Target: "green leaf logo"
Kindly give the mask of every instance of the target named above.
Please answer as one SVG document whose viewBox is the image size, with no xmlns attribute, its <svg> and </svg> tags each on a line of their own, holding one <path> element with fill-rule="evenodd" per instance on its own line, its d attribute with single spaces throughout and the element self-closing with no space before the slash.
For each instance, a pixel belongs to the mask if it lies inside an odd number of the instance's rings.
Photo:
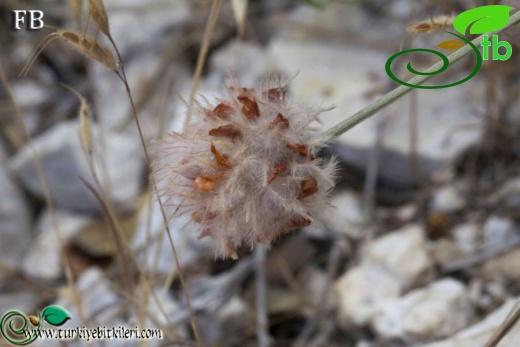
<svg viewBox="0 0 520 347">
<path fill-rule="evenodd" d="M 463 35 L 465 35 L 468 28 L 470 28 L 470 34 L 482 34 L 491 32 L 502 28 L 507 24 L 510 16 L 510 13 L 514 8 L 510 6 L 500 5 L 489 5 L 487 6 L 483 6 L 471 9 L 461 13 L 455 19 L 453 25 L 456 30 Z"/>
<path fill-rule="evenodd" d="M 42 314 L 42 318 L 50 324 L 56 326 L 60 326 L 64 324 L 67 320 L 71 318 L 70 314 L 66 310 L 59 306 L 48 306 L 43 310 Z"/>
</svg>

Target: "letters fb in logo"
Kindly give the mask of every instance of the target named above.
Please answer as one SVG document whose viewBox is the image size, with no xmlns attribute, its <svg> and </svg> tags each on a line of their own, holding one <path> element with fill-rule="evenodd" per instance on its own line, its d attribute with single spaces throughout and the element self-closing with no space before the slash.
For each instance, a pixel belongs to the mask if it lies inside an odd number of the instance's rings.
<svg viewBox="0 0 520 347">
<path fill-rule="evenodd" d="M 44 28 L 44 23 L 43 19 L 44 15 L 43 11 L 37 10 L 13 10 L 12 15 L 12 30 L 20 30 L 23 23 L 27 30 L 38 30 Z"/>
<path fill-rule="evenodd" d="M 413 74 L 427 76 L 439 74 L 446 70 L 449 66 L 449 61 L 447 56 L 439 52 L 431 49 L 420 48 L 404 50 L 395 54 L 389 58 L 385 65 L 385 69 L 390 78 L 396 82 L 412 88 L 429 89 L 437 89 L 451 87 L 466 82 L 475 76 L 479 71 L 482 65 L 483 60 L 488 60 L 491 56 L 493 60 L 505 61 L 512 56 L 512 48 L 511 44 L 505 41 L 500 41 L 497 34 L 492 35 L 486 34 L 500 29 L 507 25 L 511 12 L 514 8 L 510 6 L 500 5 L 490 5 L 474 8 L 463 12 L 456 17 L 453 22 L 453 27 L 458 33 L 448 31 L 444 31 L 456 38 L 441 43 L 436 47 L 451 50 L 456 50 L 467 44 L 473 49 L 477 61 L 474 69 L 468 76 L 460 80 L 446 85 L 434 86 L 413 85 L 398 78 L 391 70 L 392 62 L 397 58 L 402 55 L 413 52 L 422 52 L 434 54 L 440 57 L 443 63 L 442 67 L 436 71 L 428 72 L 416 71 L 409 62 L 406 69 Z M 483 49 L 482 55 L 476 46 L 464 36 L 468 33 L 469 28 L 469 34 L 483 34 L 481 45 Z M 506 49 L 503 54 L 498 50 L 502 47 Z"/>
</svg>

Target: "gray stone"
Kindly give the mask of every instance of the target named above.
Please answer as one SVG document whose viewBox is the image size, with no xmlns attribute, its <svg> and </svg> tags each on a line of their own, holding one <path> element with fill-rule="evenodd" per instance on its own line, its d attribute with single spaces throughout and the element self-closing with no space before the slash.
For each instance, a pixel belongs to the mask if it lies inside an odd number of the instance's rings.
<svg viewBox="0 0 520 347">
<path fill-rule="evenodd" d="M 342 325 L 348 326 L 351 322 L 358 325 L 364 325 L 370 322 L 379 309 L 379 306 L 387 300 L 399 297 L 402 292 L 402 288 L 398 279 L 379 267 L 365 264 L 350 269 L 338 279 L 335 285 L 335 290 L 338 298 L 339 306 L 339 319 Z"/>
<path fill-rule="evenodd" d="M 46 75 L 45 69 L 38 69 L 38 80 L 34 79 L 14 79 L 12 84 L 13 94 L 17 104 L 23 111 L 23 115 L 25 124 L 31 134 L 38 128 L 38 125 L 41 121 L 41 108 L 45 106 L 53 98 L 51 85 L 55 84 L 52 77 Z M 14 56 L 20 56 L 20 60 L 28 61 L 30 57 L 28 54 L 26 58 L 22 58 L 25 54 L 22 53 Z M 21 50 L 23 50 L 22 47 L 15 47 Z M 28 51 L 32 53 L 33 47 Z M 47 83 L 41 81 L 45 79 Z M 17 44 L 16 46 L 21 46 Z"/>
<path fill-rule="evenodd" d="M 359 237 L 363 231 L 364 219 L 361 200 L 357 193 L 350 191 L 342 191 L 332 197 L 331 202 L 332 207 L 326 210 L 321 218 L 327 229 L 329 229 L 351 237 Z"/>
<path fill-rule="evenodd" d="M 29 292 L 20 291 L 15 293 L 4 293 L 0 294 L 0 299 L 1 315 L 10 310 L 17 310 L 23 312 L 28 315 L 32 315 L 36 313 L 37 305 L 40 299 L 33 293 Z"/>
<path fill-rule="evenodd" d="M 484 346 L 489 339 L 499 326 L 503 323 L 506 318 L 517 305 L 519 298 L 513 298 L 515 299 L 510 299 L 499 308 L 490 314 L 482 321 L 468 328 L 463 330 L 451 337 L 441 341 L 425 345 L 424 347 L 467 347 Z M 513 326 L 509 332 L 501 341 L 499 345 L 501 347 L 517 347 L 520 339 L 520 326 L 518 324 Z"/>
<path fill-rule="evenodd" d="M 237 329 L 247 330 L 251 326 L 256 323 L 252 314 L 252 308 L 241 298 L 237 294 L 226 302 L 219 311 L 212 314 L 205 312 L 198 315 L 198 321 L 200 325 L 201 337 L 204 344 L 209 346 L 218 345 L 224 345 L 228 346 L 240 344 L 240 338 L 236 333 Z"/>
<path fill-rule="evenodd" d="M 520 248 L 516 248 L 512 250 L 503 254 L 498 255 L 492 258 L 485 263 L 483 268 L 484 274 L 486 274 L 491 278 L 497 278 L 497 276 L 502 276 L 509 280 L 516 282 L 520 280 L 520 269 L 518 265 L 520 262 Z"/>
<path fill-rule="evenodd" d="M 422 229 L 417 225 L 410 225 L 377 239 L 369 243 L 366 248 L 363 255 L 363 262 L 369 264 L 380 267 L 398 280 L 401 288 L 405 289 L 418 283 L 418 281 L 423 280 L 428 276 L 433 266 L 432 261 L 427 251 L 425 238 Z"/>
<path fill-rule="evenodd" d="M 465 260 L 468 256 L 453 240 L 446 238 L 441 238 L 437 240 L 430 243 L 430 253 L 432 257 L 439 266 L 444 269 L 449 269 L 453 265 Z"/>
<path fill-rule="evenodd" d="M 379 309 L 387 300 L 398 298 L 405 290 L 423 280 L 429 275 L 432 269 L 433 263 L 427 252 L 424 236 L 419 226 L 411 225 L 369 242 L 362 253 L 360 264 L 350 269 L 336 281 L 335 288 L 340 308 L 339 316 L 342 324 L 353 323 L 359 325 L 364 325 L 370 322 Z"/>
<path fill-rule="evenodd" d="M 490 203 L 495 206 L 499 204 L 503 204 L 507 208 L 512 209 L 516 209 L 520 208 L 520 177 L 518 177 L 507 181 L 497 192 L 490 197 Z"/>
<path fill-rule="evenodd" d="M 0 143 L 0 240 L 1 238 L 0 247 L 1 261 L 2 265 L 12 269 L 18 268 L 24 255 L 28 248 L 32 237 L 31 228 L 31 218 L 29 206 L 21 190 L 14 181 L 9 171 L 6 170 L 5 161 L 5 155 Z M 0 284 L 2 281 L 2 271 L 0 271 Z"/>
<path fill-rule="evenodd" d="M 63 266 L 62 259 L 60 255 L 61 244 L 59 238 L 65 243 L 78 233 L 80 230 L 91 222 L 90 218 L 60 210 L 55 211 L 56 222 L 59 230 L 56 230 L 53 224 L 49 213 L 46 211 L 40 216 L 36 228 L 37 234 L 30 246 L 29 250 L 23 259 L 22 268 L 23 273 L 30 277 L 50 281 L 59 279 L 62 274 Z"/>
<path fill-rule="evenodd" d="M 104 323 L 111 320 L 115 317 L 117 317 L 120 310 L 118 306 L 121 302 L 120 298 L 112 289 L 102 270 L 96 267 L 91 267 L 83 272 L 77 281 L 76 286 L 80 295 L 83 311 L 82 313 L 85 319 L 88 319 L 94 315 L 99 323 Z M 67 291 L 66 296 L 62 297 L 57 301 L 57 305 L 62 306 L 68 310 L 71 314 L 72 318 L 68 325 L 71 326 L 79 326 L 81 322 L 80 316 L 75 305 L 70 292 Z"/>
<path fill-rule="evenodd" d="M 414 290 L 401 298 L 387 301 L 380 306 L 380 310 L 374 317 L 372 323 L 375 330 L 380 336 L 387 338 L 395 337 L 416 340 L 423 340 L 449 336 L 458 331 L 468 326 L 474 318 L 474 311 L 469 302 L 465 288 L 463 284 L 453 279 L 444 279 L 433 283 L 424 288 Z"/>
<path fill-rule="evenodd" d="M 452 233 L 455 242 L 461 250 L 467 253 L 473 253 L 480 249 L 482 241 L 482 232 L 481 228 L 478 224 L 469 222 L 469 223 L 462 224 L 455 226 Z"/>
<path fill-rule="evenodd" d="M 94 214 L 100 214 L 101 210 L 99 204 L 80 178 L 84 178 L 94 185 L 78 135 L 78 123 L 74 121 L 60 123 L 34 139 L 34 145 L 39 155 L 50 191 L 53 202 L 57 207 L 72 211 Z M 144 166 L 142 151 L 137 138 L 127 134 L 107 132 L 103 132 L 106 148 L 101 147 L 101 133 L 94 124 L 92 128 L 93 137 L 95 166 L 101 183 L 105 184 L 104 175 L 105 171 L 101 163 L 104 161 L 110 184 L 111 199 L 116 212 L 130 212 L 136 207 L 136 198 L 141 188 L 141 182 Z M 9 164 L 11 169 L 29 191 L 38 197 L 43 198 L 44 192 L 40 182 L 30 148 L 26 146 L 15 156 L 11 159 Z"/>
<path fill-rule="evenodd" d="M 483 225 L 484 237 L 484 241 L 485 251 L 492 252 L 505 247 L 509 244 L 520 241 L 520 236 L 519 229 L 514 222 L 509 219 L 495 216 L 490 216 Z"/>
<path fill-rule="evenodd" d="M 310 265 L 302 270 L 298 277 L 302 292 L 301 293 L 307 302 L 312 303 L 312 307 L 303 307 L 303 312 L 307 315 L 312 317 L 317 311 L 324 312 L 331 312 L 336 309 L 338 302 L 335 291 L 331 290 L 332 289 L 329 285 L 329 281 L 325 272 L 321 270 L 316 266 Z"/>
<path fill-rule="evenodd" d="M 448 185 L 436 190 L 434 194 L 433 193 L 432 209 L 437 212 L 447 213 L 451 213 L 459 211 L 466 206 L 467 202 L 463 194 L 464 184 L 456 184 Z"/>
<path fill-rule="evenodd" d="M 180 26 L 185 23 L 191 18 L 192 14 L 190 9 L 189 2 L 182 0 L 177 1 L 159 0 L 154 2 L 135 0 L 105 0 L 104 4 L 110 19 L 110 30 L 113 37 L 117 44 L 119 49 L 123 56 L 131 55 L 133 50 L 145 51 L 151 47 L 160 43 L 166 43 L 169 37 L 168 31 Z"/>
</svg>

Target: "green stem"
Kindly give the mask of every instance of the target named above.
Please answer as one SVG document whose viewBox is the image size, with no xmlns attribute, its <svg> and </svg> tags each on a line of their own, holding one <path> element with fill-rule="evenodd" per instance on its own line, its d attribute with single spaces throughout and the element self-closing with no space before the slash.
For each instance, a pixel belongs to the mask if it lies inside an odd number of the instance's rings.
<svg viewBox="0 0 520 347">
<path fill-rule="evenodd" d="M 352 128 L 370 117 L 388 105 L 397 100 L 415 88 L 401 85 L 355 114 L 324 132 L 323 135 L 327 138 L 337 137 L 343 134 Z M 450 64 L 456 62 L 473 51 L 472 47 L 470 45 L 466 45 L 447 57 Z M 493 35 L 501 32 L 520 22 L 520 11 L 511 16 L 506 26 L 494 32 L 488 33 L 485 35 Z M 418 75 L 408 81 L 408 84 L 415 85 L 420 85 L 430 79 L 434 75 Z M 426 73 L 439 70 L 443 65 L 443 61 L 440 61 L 429 68 Z M 475 46 L 479 46 L 482 41 L 483 36 L 482 35 L 471 41 Z"/>
</svg>

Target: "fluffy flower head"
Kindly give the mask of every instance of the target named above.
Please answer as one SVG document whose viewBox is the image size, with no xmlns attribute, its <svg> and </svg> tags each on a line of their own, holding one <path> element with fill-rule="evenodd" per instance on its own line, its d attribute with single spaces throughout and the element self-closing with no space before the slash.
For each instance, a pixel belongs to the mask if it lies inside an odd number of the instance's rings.
<svg viewBox="0 0 520 347">
<path fill-rule="evenodd" d="M 188 213 L 195 225 L 200 227 L 199 238 L 209 237 L 214 240 L 217 255 L 223 257 L 236 257 L 235 249 L 245 243 L 252 247 L 255 243 L 269 244 L 280 236 L 297 228 L 310 225 L 317 214 L 327 206 L 327 197 L 334 184 L 335 161 L 318 158 L 317 154 L 324 142 L 312 125 L 321 111 L 310 108 L 288 99 L 285 94 L 284 86 L 279 82 L 270 82 L 261 88 L 251 89 L 240 87 L 236 81 L 230 80 L 226 86 L 224 95 L 215 105 L 197 105 L 194 109 L 192 122 L 183 133 L 170 133 L 167 139 L 159 145 L 159 155 L 154 168 L 155 178 L 159 185 L 161 199 L 179 214 Z"/>
</svg>

